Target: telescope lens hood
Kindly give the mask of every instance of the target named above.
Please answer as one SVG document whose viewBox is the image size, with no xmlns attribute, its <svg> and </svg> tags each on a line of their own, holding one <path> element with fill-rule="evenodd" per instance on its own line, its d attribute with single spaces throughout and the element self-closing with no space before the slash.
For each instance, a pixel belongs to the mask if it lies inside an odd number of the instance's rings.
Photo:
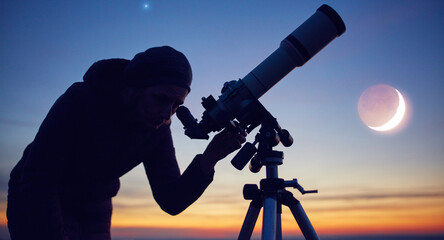
<svg viewBox="0 0 444 240">
<path fill-rule="evenodd" d="M 334 24 L 336 27 L 338 34 L 338 36 L 340 36 L 345 32 L 346 28 L 344 23 L 342 19 L 336 11 L 328 5 L 325 4 L 320 7 L 316 10 L 323 13 L 330 18 L 330 19 Z"/>
</svg>

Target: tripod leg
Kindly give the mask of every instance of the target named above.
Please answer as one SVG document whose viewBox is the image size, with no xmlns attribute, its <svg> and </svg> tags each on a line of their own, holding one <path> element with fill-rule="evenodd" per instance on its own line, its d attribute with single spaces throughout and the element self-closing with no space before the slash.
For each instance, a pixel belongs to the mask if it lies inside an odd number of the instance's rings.
<svg viewBox="0 0 444 240">
<path fill-rule="evenodd" d="M 317 234 L 314 229 L 303 208 L 299 201 L 295 198 L 293 197 L 292 193 L 291 193 L 287 191 L 282 195 L 282 204 L 283 204 L 289 207 L 301 230 L 306 240 L 319 240 Z"/>
<path fill-rule="evenodd" d="M 276 240 L 282 240 L 282 231 L 281 218 L 282 210 L 282 206 L 280 202 L 281 201 L 278 201 L 277 210 L 277 217 L 276 236 Z"/>
<path fill-rule="evenodd" d="M 262 201 L 258 200 L 252 200 L 249 207 L 245 218 L 239 235 L 238 240 L 250 240 L 260 211 L 262 207 Z"/>
<path fill-rule="evenodd" d="M 263 223 L 262 236 L 262 240 L 275 240 L 276 234 L 277 211 L 277 201 L 276 196 L 270 196 L 265 198 L 264 202 Z"/>
</svg>

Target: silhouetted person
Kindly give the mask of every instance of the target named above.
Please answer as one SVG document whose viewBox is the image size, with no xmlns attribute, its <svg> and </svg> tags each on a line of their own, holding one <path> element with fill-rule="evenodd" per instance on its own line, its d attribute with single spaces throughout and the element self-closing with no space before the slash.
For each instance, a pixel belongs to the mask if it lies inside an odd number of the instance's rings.
<svg viewBox="0 0 444 240">
<path fill-rule="evenodd" d="M 170 47 L 165 46 L 150 49 L 135 56 L 131 61 L 123 59 L 111 59 L 99 61 L 93 64 L 84 76 L 84 82 L 75 83 L 55 102 L 42 124 L 33 142 L 26 147 L 22 158 L 12 171 L 9 183 L 7 215 L 11 240 L 20 239 L 110 239 L 110 223 L 112 212 L 111 198 L 117 194 L 120 186 L 119 178 L 139 164 L 143 163 L 155 200 L 164 211 L 172 215 L 177 215 L 198 199 L 213 179 L 215 163 L 239 147 L 245 140 L 245 134 L 238 135 L 223 131 L 215 136 L 203 153 L 196 156 L 185 171 L 181 175 L 176 159 L 170 129 L 170 118 L 184 101 L 190 90 L 192 75 L 190 64 L 184 55 Z"/>
</svg>

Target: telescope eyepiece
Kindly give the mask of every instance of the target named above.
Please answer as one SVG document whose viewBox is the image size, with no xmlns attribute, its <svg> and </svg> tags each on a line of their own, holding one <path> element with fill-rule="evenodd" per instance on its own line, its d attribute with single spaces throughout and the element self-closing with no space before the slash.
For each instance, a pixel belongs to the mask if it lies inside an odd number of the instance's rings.
<svg viewBox="0 0 444 240">
<path fill-rule="evenodd" d="M 205 133 L 199 125 L 197 121 L 194 117 L 189 110 L 189 109 L 184 106 L 180 106 L 176 111 L 176 115 L 180 121 L 181 121 L 184 126 L 185 132 L 185 134 L 191 138 L 202 139 L 207 139 L 209 138 L 208 134 Z"/>
</svg>

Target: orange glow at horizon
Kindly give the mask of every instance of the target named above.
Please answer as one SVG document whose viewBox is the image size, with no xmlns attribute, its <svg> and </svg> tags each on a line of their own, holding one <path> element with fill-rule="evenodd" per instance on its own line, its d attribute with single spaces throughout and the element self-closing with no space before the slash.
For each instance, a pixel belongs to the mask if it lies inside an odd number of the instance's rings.
<svg viewBox="0 0 444 240">
<path fill-rule="evenodd" d="M 370 200 L 361 200 L 341 201 L 337 200 L 319 201 L 306 199 L 303 203 L 304 208 L 312 224 L 319 235 L 356 235 L 379 234 L 444 234 L 444 212 L 443 197 L 428 199 L 410 199 L 398 201 L 400 199 Z M 236 236 L 240 231 L 248 206 L 248 202 L 211 206 L 213 205 L 203 202 L 194 206 L 177 216 L 171 216 L 163 212 L 154 204 L 147 208 L 115 208 L 112 221 L 114 236 L 139 237 L 160 236 L 171 235 L 171 237 L 208 237 L 219 238 Z M 290 211 L 284 206 L 282 216 L 282 229 L 284 235 L 301 235 L 300 230 Z M 262 226 L 262 212 L 258 218 L 254 232 L 256 235 L 260 234 Z M 1 210 L 0 225 L 6 226 L 5 208 Z"/>
<path fill-rule="evenodd" d="M 295 195 L 300 201 L 316 231 L 320 235 L 356 235 L 379 234 L 444 234 L 444 192 L 438 187 L 422 188 L 415 191 L 411 189 L 397 190 L 382 189 L 370 191 L 366 189 L 341 189 L 340 194 L 334 189 L 324 189 L 321 194 L 302 196 Z M 249 205 L 249 201 L 243 200 L 238 188 L 227 188 L 216 180 L 211 188 L 191 206 L 182 213 L 176 216 L 171 216 L 161 210 L 154 200 L 150 191 L 146 189 L 146 182 L 141 182 L 141 187 L 134 184 L 123 187 L 121 193 L 112 199 L 114 207 L 112 221 L 113 236 L 130 237 L 202 237 L 208 237 L 231 238 L 239 233 Z M 300 229 L 288 208 L 283 205 L 282 222 L 283 235 L 301 235 Z M 6 226 L 6 202 L 0 204 L 0 226 Z M 258 218 L 255 229 L 253 234 L 260 235 L 262 224 L 262 212 Z M 145 185 L 145 190 L 140 190 Z"/>
<path fill-rule="evenodd" d="M 323 200 L 307 199 L 301 202 L 310 220 L 319 235 L 353 235 L 376 234 L 444 234 L 444 196 L 433 198 L 418 198 L 402 199 L 398 198 L 376 199 L 332 200 Z M 154 204 L 152 208 L 138 209 L 132 211 L 116 209 L 113 218 L 113 227 L 118 228 L 133 227 L 157 229 L 178 229 L 181 234 L 189 233 L 186 229 L 198 230 L 189 237 L 220 237 L 233 236 L 239 233 L 247 210 L 249 202 L 219 204 L 213 205 L 203 201 L 196 204 L 177 216 L 170 216 L 162 211 Z M 297 224 L 290 211 L 284 205 L 282 216 L 282 229 L 284 235 L 300 235 L 301 233 Z M 260 234 L 262 223 L 262 212 L 258 218 L 255 229 L 255 234 Z"/>
<path fill-rule="evenodd" d="M 355 235 L 378 234 L 444 234 L 444 192 L 438 187 L 429 188 L 394 190 L 381 189 L 370 191 L 366 189 L 343 189 L 338 193 L 337 189 L 324 189 L 320 194 L 304 196 L 295 195 L 300 201 L 316 231 L 320 235 Z M 113 200 L 114 207 L 112 220 L 113 236 L 133 237 L 208 237 L 231 238 L 239 233 L 249 205 L 249 201 L 244 200 L 236 187 L 225 187 L 225 182 L 216 180 L 208 191 L 192 205 L 182 213 L 176 216 L 171 216 L 161 210 L 154 200 L 150 191 L 146 189 L 146 178 L 139 184 L 125 185 L 127 181 L 122 181 L 123 185 L 121 192 Z M 283 235 L 301 235 L 300 230 L 289 209 L 283 206 L 282 221 Z M 6 201 L 0 204 L 0 225 L 6 226 Z M 257 221 L 254 234 L 260 234 L 262 225 L 262 214 L 260 214 Z"/>
</svg>

